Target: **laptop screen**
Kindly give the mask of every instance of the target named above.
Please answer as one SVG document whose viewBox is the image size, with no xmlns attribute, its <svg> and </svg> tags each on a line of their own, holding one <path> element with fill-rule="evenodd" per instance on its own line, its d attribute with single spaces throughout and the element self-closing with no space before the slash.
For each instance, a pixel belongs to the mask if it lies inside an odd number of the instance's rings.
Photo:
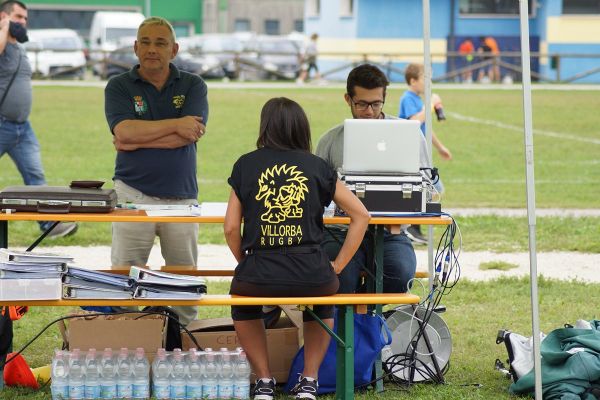
<svg viewBox="0 0 600 400">
<path fill-rule="evenodd" d="M 396 173 L 415 174 L 419 173 L 419 164 L 421 134 L 419 121 L 400 119 L 345 119 L 344 126 L 343 171 L 347 173 Z"/>
</svg>

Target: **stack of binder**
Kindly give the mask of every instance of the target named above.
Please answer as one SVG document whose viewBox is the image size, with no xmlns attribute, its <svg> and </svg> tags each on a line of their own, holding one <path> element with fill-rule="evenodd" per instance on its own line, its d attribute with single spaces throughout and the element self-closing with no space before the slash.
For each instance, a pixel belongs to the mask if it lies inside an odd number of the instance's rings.
<svg viewBox="0 0 600 400">
<path fill-rule="evenodd" d="M 12 250 L 1 248 L 0 253 L 0 300 L 47 300 L 60 299 L 62 277 L 67 269 L 67 263 L 72 262 L 72 257 L 49 253 L 38 253 Z"/>
<path fill-rule="evenodd" d="M 127 276 L 73 267 L 69 267 L 63 279 L 63 298 L 68 299 L 132 299 L 135 291 L 134 285 Z"/>
<path fill-rule="evenodd" d="M 136 288 L 134 298 L 160 299 L 200 299 L 206 292 L 206 280 L 200 277 L 167 273 L 133 266 L 132 265 L 129 276 L 130 282 Z"/>
</svg>

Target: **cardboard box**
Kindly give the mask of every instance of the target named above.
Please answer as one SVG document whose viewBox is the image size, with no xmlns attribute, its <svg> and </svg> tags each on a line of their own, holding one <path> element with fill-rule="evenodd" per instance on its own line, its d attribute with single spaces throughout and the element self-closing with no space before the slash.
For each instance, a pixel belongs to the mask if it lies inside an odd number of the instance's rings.
<svg viewBox="0 0 600 400">
<path fill-rule="evenodd" d="M 70 350 L 78 348 L 84 351 L 93 348 L 100 352 L 107 348 L 112 348 L 115 352 L 124 347 L 131 350 L 140 347 L 144 348 L 146 354 L 151 363 L 158 349 L 164 347 L 166 338 L 166 321 L 164 316 L 139 313 L 124 314 L 103 316 L 91 316 L 87 313 L 80 313 L 81 317 L 70 319 L 60 328 L 66 347 Z"/>
<path fill-rule="evenodd" d="M 267 330 L 267 340 L 269 356 L 269 364 L 273 375 L 279 384 L 287 381 L 290 366 L 303 341 L 302 332 L 302 312 L 287 306 L 282 306 L 285 313 L 274 327 Z M 194 320 L 187 327 L 193 334 L 196 340 L 202 348 L 210 347 L 216 350 L 223 348 L 233 350 L 240 346 L 231 318 L 212 318 L 214 319 Z M 183 351 L 196 346 L 186 333 L 182 332 Z"/>
</svg>

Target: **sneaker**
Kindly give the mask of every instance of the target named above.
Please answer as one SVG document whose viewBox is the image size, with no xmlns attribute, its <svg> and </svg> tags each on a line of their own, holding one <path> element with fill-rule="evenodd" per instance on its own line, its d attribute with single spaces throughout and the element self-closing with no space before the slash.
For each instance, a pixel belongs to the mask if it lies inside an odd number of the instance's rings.
<svg viewBox="0 0 600 400">
<path fill-rule="evenodd" d="M 298 383 L 291 389 L 291 393 L 294 395 L 296 400 L 303 399 L 315 400 L 317 396 L 318 388 L 318 380 L 308 377 L 304 377 L 300 374 Z"/>
<path fill-rule="evenodd" d="M 428 242 L 427 238 L 422 234 L 420 227 L 420 225 L 410 225 L 406 231 L 406 234 L 409 239 L 414 243 L 421 244 L 427 244 Z"/>
<path fill-rule="evenodd" d="M 270 379 L 265 378 L 261 378 L 256 380 L 255 385 L 253 391 L 253 396 L 254 400 L 274 400 L 274 394 L 276 382 L 274 378 Z"/>
<path fill-rule="evenodd" d="M 263 315 L 263 319 L 265 326 L 265 328 L 269 329 L 274 327 L 279 320 L 281 315 L 281 309 L 277 306 L 263 306 L 262 311 Z"/>
<path fill-rule="evenodd" d="M 45 238 L 56 238 L 68 236 L 74 234 L 78 228 L 78 224 L 74 222 L 60 222 Z"/>
</svg>

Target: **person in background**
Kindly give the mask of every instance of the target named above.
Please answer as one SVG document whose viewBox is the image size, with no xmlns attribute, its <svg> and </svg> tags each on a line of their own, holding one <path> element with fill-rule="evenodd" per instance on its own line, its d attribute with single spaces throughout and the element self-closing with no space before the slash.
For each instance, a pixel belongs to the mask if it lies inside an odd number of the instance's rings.
<svg viewBox="0 0 600 400">
<path fill-rule="evenodd" d="M 39 143 L 28 119 L 32 108 L 32 89 L 31 80 L 32 70 L 24 48 L 22 44 L 28 40 L 26 27 L 28 19 L 28 11 L 26 5 L 19 1 L 10 0 L 0 3 L 0 157 L 7 153 L 14 162 L 22 177 L 25 185 L 47 185 L 42 164 Z M 48 233 L 46 237 L 55 238 L 74 234 L 79 226 L 73 222 L 61 222 Z M 41 231 L 45 232 L 55 223 L 51 221 L 41 221 L 39 224 Z"/>
<path fill-rule="evenodd" d="M 348 75 L 344 99 L 354 119 L 394 119 L 397 117 L 383 113 L 383 108 L 386 97 L 386 91 L 389 81 L 383 72 L 375 66 L 370 64 L 363 64 L 354 68 Z M 400 293 L 405 292 L 409 289 L 416 270 L 416 257 L 414 249 L 406 233 L 407 225 L 397 226 L 387 226 L 384 232 L 383 261 L 383 271 L 384 275 L 383 292 L 390 293 Z M 339 293 L 354 293 L 361 286 L 361 271 L 368 270 L 369 255 L 374 251 L 370 235 L 366 235 L 360 248 L 339 277 L 340 281 Z M 333 170 L 337 170 L 343 166 L 344 126 L 343 123 L 332 128 L 321 137 L 317 145 L 316 154 L 327 162 Z M 335 259 L 340 250 L 340 246 L 347 234 L 346 226 L 340 225 L 332 225 L 327 227 L 322 245 L 331 260 Z M 425 139 L 421 136 L 420 157 L 421 168 L 431 167 Z"/>
<path fill-rule="evenodd" d="M 463 83 L 472 83 L 473 70 L 469 68 L 474 59 L 473 54 L 475 50 L 472 40 L 468 38 L 463 41 L 460 45 L 458 49 L 459 54 L 464 58 L 460 68 L 465 68 L 461 75 L 461 79 Z"/>
<path fill-rule="evenodd" d="M 490 60 L 491 64 L 480 69 L 478 73 L 478 81 L 481 83 L 487 80 L 492 83 L 495 82 L 500 82 L 501 78 L 500 76 L 499 57 L 499 47 L 496 40 L 492 36 L 482 37 L 480 39 L 480 44 L 478 51 L 482 61 Z"/>
<path fill-rule="evenodd" d="M 424 94 L 425 87 L 424 76 L 424 65 L 412 63 L 407 66 L 405 70 L 405 80 L 408 86 L 407 90 L 403 94 L 400 100 L 399 117 L 404 119 L 417 120 L 421 122 L 421 131 L 425 137 L 425 107 L 421 98 Z M 438 138 L 436 134 L 432 130 L 432 144 L 439 154 L 444 160 L 452 160 L 452 155 L 450 151 Z M 411 225 L 407 230 L 407 234 L 414 243 L 427 244 L 427 239 L 421 231 L 420 225 Z M 433 93 L 431 101 L 431 107 L 438 112 L 442 109 L 442 101 L 439 95 Z M 439 177 L 434 186 L 439 194 L 444 193 L 444 185 Z"/>
<path fill-rule="evenodd" d="M 207 87 L 204 81 L 197 75 L 179 71 L 171 62 L 178 52 L 174 29 L 166 19 L 151 16 L 140 24 L 134 46 L 139 63 L 130 70 L 111 79 L 105 89 L 105 112 L 117 153 L 114 178 L 114 185 L 119 203 L 175 205 L 197 205 L 198 189 L 196 174 L 197 142 L 204 135 L 208 114 Z M 111 257 L 113 268 L 146 265 L 156 236 L 160 239 L 161 251 L 167 265 L 195 268 L 198 254 L 197 242 L 199 226 L 193 223 L 113 223 L 113 235 Z M 184 326 L 196 317 L 196 307 L 173 307 Z"/>
<path fill-rule="evenodd" d="M 318 53 L 317 46 L 318 34 L 313 33 L 303 55 L 302 60 L 301 67 L 301 71 L 299 76 L 297 82 L 301 84 L 305 82 L 310 76 L 310 71 L 314 69 L 315 73 L 314 79 L 317 80 L 321 79 L 317 63 L 317 57 Z"/>
<path fill-rule="evenodd" d="M 256 150 L 240 157 L 234 165 L 228 182 L 231 188 L 224 226 L 224 232 L 227 243 L 238 263 L 230 290 L 231 294 L 249 296 L 290 297 L 322 296 L 335 294 L 340 286 L 336 275 L 342 272 L 358 248 L 368 225 L 369 215 L 363 204 L 337 178 L 336 172 L 324 161 L 311 153 L 311 136 L 308 120 L 303 110 L 296 102 L 282 97 L 268 100 L 261 111 L 260 129 Z M 232 306 L 231 312 L 237 335 L 257 377 L 254 392 L 254 400 L 273 400 L 275 383 L 268 364 L 267 339 L 263 319 L 262 306 Z M 305 310 L 303 317 L 305 359 L 303 372 L 292 391 L 298 399 L 315 399 L 318 388 L 318 371 L 330 341 L 328 333 Z M 323 236 L 323 210 L 333 199 L 351 218 L 346 237 L 337 256 L 331 262 L 320 246 Z M 314 306 L 313 311 L 329 328 L 333 326 L 333 305 Z"/>
</svg>

